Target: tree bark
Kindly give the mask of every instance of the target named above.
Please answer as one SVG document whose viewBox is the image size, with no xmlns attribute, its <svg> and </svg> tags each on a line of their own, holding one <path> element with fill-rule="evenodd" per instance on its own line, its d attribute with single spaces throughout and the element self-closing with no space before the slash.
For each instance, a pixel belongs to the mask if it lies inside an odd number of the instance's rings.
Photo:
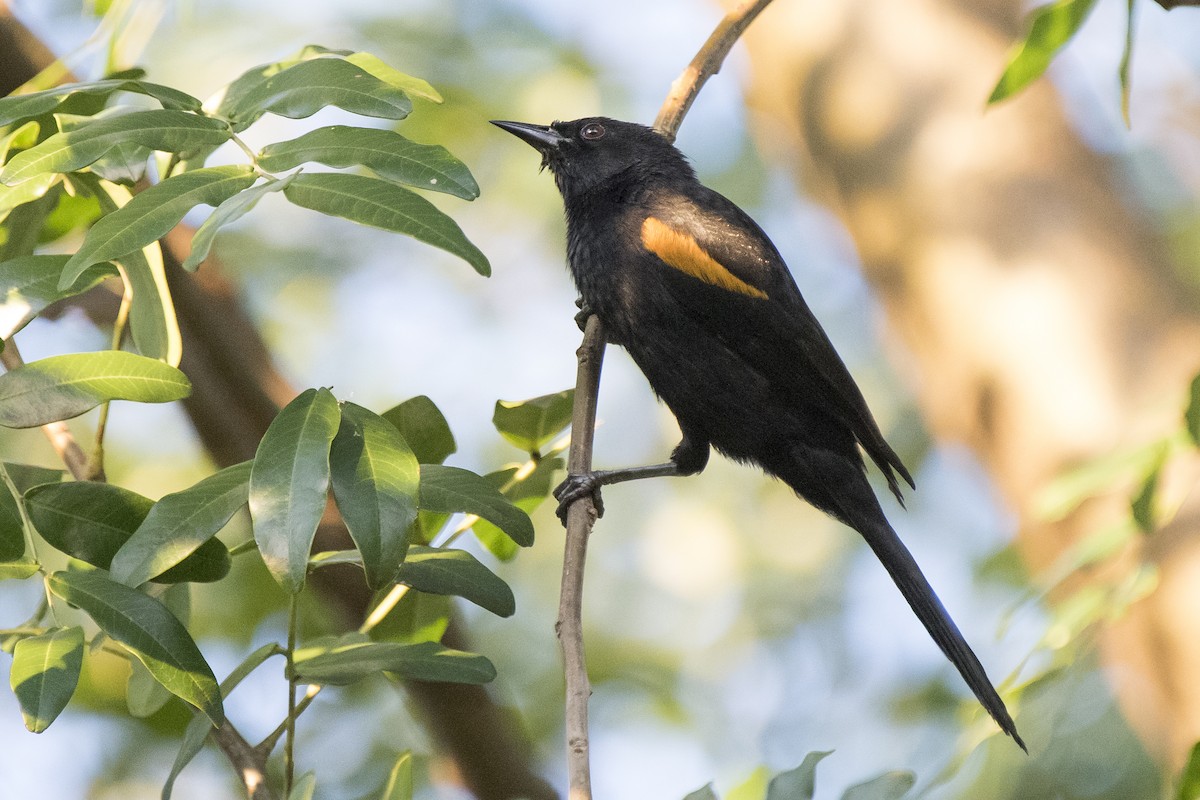
<svg viewBox="0 0 1200 800">
<path fill-rule="evenodd" d="M 1037 512 L 1039 493 L 1063 469 L 1177 428 L 1188 380 L 1200 369 L 1200 324 L 1195 287 L 1179 284 L 1165 242 L 1144 214 L 1138 214 L 1113 160 L 1089 150 L 1072 127 L 1046 79 L 1004 104 L 985 110 L 984 103 L 1021 31 L 1020 4 L 1001 0 L 911 0 L 901 3 L 846 0 L 833 4 L 781 3 L 747 37 L 753 67 L 749 93 L 763 147 L 791 160 L 818 198 L 836 208 L 857 245 L 867 277 L 883 302 L 894 353 L 911 371 L 917 401 L 934 436 L 971 446 L 1019 517 L 1019 549 L 1036 575 L 1078 538 L 1127 513 L 1127 496 L 1098 497 L 1061 522 L 1046 522 Z M 1185 507 L 1170 529 L 1151 540 L 1161 572 L 1161 587 L 1103 635 L 1106 665 L 1138 677 L 1115 683 L 1124 711 L 1152 750 L 1177 765 L 1200 734 L 1200 693 L 1193 675 L 1200 660 L 1200 604 L 1194 601 L 1200 555 L 1195 534 L 1200 523 L 1194 503 Z"/>
</svg>

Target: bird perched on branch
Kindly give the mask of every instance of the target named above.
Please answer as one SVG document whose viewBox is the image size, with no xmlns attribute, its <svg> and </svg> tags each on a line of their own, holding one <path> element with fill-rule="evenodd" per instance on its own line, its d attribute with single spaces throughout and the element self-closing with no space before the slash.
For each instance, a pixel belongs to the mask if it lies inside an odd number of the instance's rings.
<svg viewBox="0 0 1200 800">
<path fill-rule="evenodd" d="M 903 502 L 900 480 L 913 487 L 911 475 L 881 433 L 853 379 L 802 296 L 777 249 L 758 225 L 734 203 L 700 183 L 683 154 L 662 136 L 645 126 L 599 116 L 545 126 L 506 121 L 493 122 L 537 149 L 552 172 L 566 208 L 568 261 L 586 313 L 598 315 L 608 341 L 624 347 L 677 419 L 683 438 L 665 464 L 570 475 L 556 493 L 561 517 L 572 502 L 609 484 L 647 477 L 695 474 L 705 468 L 711 447 L 737 461 L 754 464 L 788 484 L 801 498 L 859 532 L 886 568 L 914 612 L 1001 729 L 1025 749 L 1011 716 L 976 657 L 886 518 L 867 479 L 863 451 L 878 466 L 895 496 Z"/>
</svg>

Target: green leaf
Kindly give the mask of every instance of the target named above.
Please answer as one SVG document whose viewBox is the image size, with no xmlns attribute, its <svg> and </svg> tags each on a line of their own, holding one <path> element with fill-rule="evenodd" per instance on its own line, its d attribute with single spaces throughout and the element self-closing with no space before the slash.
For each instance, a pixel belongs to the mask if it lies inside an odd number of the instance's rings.
<svg viewBox="0 0 1200 800">
<path fill-rule="evenodd" d="M 185 214 L 198 204 L 216 206 L 254 183 L 255 173 L 251 167 L 242 164 L 198 169 L 169 178 L 136 195 L 123 207 L 103 217 L 92 227 L 80 248 L 69 260 L 60 279 L 60 286 L 70 285 L 83 270 L 95 263 L 122 257 L 139 250 L 165 235 L 178 224 Z"/>
<path fill-rule="evenodd" d="M 778 774 L 770 782 L 765 800 L 812 800 L 815 792 L 815 771 L 818 763 L 833 751 L 812 751 L 806 755 L 800 766 L 792 770 Z"/>
<path fill-rule="evenodd" d="M 297 63 L 273 74 L 265 76 L 230 106 L 222 109 L 238 132 L 243 130 L 267 112 L 294 119 L 307 117 L 328 106 L 335 106 L 355 114 L 399 120 L 407 116 L 412 111 L 412 103 L 403 91 L 380 80 L 361 68 L 339 58 L 317 58 Z"/>
<path fill-rule="evenodd" d="M 117 274 L 115 267 L 109 263 L 98 264 L 86 270 L 65 290 L 58 290 L 58 282 L 63 267 L 69 259 L 69 255 L 28 255 L 0 262 L 0 287 L 5 287 L 5 293 L 0 298 L 0 338 L 7 339 L 17 332 L 50 304 L 88 290 L 106 278 Z"/>
<path fill-rule="evenodd" d="M 0 376 L 0 425 L 16 428 L 28 428 L 77 416 L 106 401 L 123 399 L 144 402 L 167 402 L 184 398 L 190 394 L 191 384 L 181 371 L 160 361 L 120 350 L 54 356 L 22 365 Z"/>
<path fill-rule="evenodd" d="M 1200 446 L 1200 374 L 1197 374 L 1190 383 L 1188 401 L 1184 416 L 1185 427 L 1194 445 Z"/>
<path fill-rule="evenodd" d="M 47 729 L 65 707 L 74 693 L 81 670 L 84 646 L 83 628 L 74 626 L 69 628 L 54 628 L 43 634 L 22 639 L 15 645 L 10 676 L 10 685 L 20 705 L 26 728 L 33 733 L 40 733 Z"/>
<path fill-rule="evenodd" d="M 697 790 L 691 792 L 682 799 L 684 800 L 721 800 L 712 787 L 712 782 Z"/>
<path fill-rule="evenodd" d="M 482 656 L 446 648 L 436 641 L 407 644 L 387 642 L 355 642 L 328 648 L 299 649 L 295 655 L 295 670 L 301 681 L 326 685 L 347 685 L 363 678 L 382 672 L 389 672 L 408 679 L 456 683 L 479 684 L 490 682 L 496 676 L 495 669 L 489 660 Z"/>
<path fill-rule="evenodd" d="M 388 780 L 381 795 L 379 800 L 413 800 L 413 776 L 412 755 L 410 751 L 405 751 L 399 755 L 390 772 Z"/>
<path fill-rule="evenodd" d="M 337 401 L 327 388 L 306 390 L 284 408 L 270 425 L 257 450 L 250 477 L 249 505 L 254 527 L 254 535 L 264 562 L 274 578 L 289 592 L 296 593 L 303 587 L 315 531 L 325 510 L 330 482 L 330 446 L 339 426 L 340 416 Z"/>
<path fill-rule="evenodd" d="M 172 696 L 154 677 L 142 663 L 135 658 L 130 660 L 130 673 L 126 688 L 126 705 L 132 717 L 145 719 L 158 712 L 169 701 Z"/>
<path fill-rule="evenodd" d="M 520 546 L 531 546 L 534 539 L 533 527 L 528 515 L 515 506 L 482 477 L 465 469 L 424 463 L 421 467 L 420 490 L 420 507 L 424 510 L 447 513 L 464 512 L 476 515 L 493 523 Z"/>
<path fill-rule="evenodd" d="M 421 464 L 440 464 L 457 450 L 456 442 L 445 417 L 429 397 L 421 395 L 409 399 L 382 414 L 383 418 L 398 429 Z"/>
<path fill-rule="evenodd" d="M 15 207 L 0 224 L 0 262 L 33 253 L 44 238 L 49 240 L 49 222 L 54 216 L 53 212 L 61 205 L 60 200 L 64 195 L 61 185 L 57 186 L 37 200 Z"/>
<path fill-rule="evenodd" d="M 0 126 L 9 124 L 17 120 L 39 116 L 53 111 L 67 98 L 77 94 L 86 94 L 106 96 L 118 91 L 132 92 L 149 96 L 159 101 L 164 108 L 197 111 L 202 107 L 198 99 L 178 90 L 158 84 L 139 80 L 103 80 L 94 82 L 65 84 L 43 91 L 0 99 Z"/>
<path fill-rule="evenodd" d="M 1192 748 L 1186 763 L 1180 775 L 1178 790 L 1175 796 L 1176 800 L 1200 800 L 1200 742 L 1197 742 Z"/>
<path fill-rule="evenodd" d="M 132 112 L 104 118 L 68 131 L 56 133 L 35 146 L 14 156 L 0 172 L 0 183 L 14 185 L 46 172 L 62 173 L 80 170 L 94 163 L 119 145 L 139 145 L 154 150 L 176 153 L 185 156 L 198 148 L 222 144 L 230 138 L 229 129 L 223 121 L 174 110 L 149 110 Z"/>
<path fill-rule="evenodd" d="M 1164 446 L 1160 457 L 1153 465 L 1144 478 L 1136 494 L 1130 502 L 1130 509 L 1133 520 L 1139 530 L 1145 534 L 1153 533 L 1157 526 L 1158 516 L 1157 492 L 1162 470 L 1167 461 L 1170 449 Z"/>
<path fill-rule="evenodd" d="M 106 635 L 126 646 L 163 686 L 173 694 L 201 710 L 214 725 L 220 725 L 224 718 L 220 692 L 213 673 L 186 629 L 163 604 L 136 590 L 115 582 L 101 572 L 56 572 L 47 578 L 47 585 L 54 594 L 87 612 Z"/>
<path fill-rule="evenodd" d="M 111 559 L 110 569 L 114 580 L 134 587 L 160 575 L 184 561 L 211 540 L 248 501 L 251 462 L 247 461 L 224 469 L 186 489 L 163 497 L 149 509 L 142 522 Z"/>
<path fill-rule="evenodd" d="M 917 778 L 913 772 L 896 770 L 887 772 L 873 779 L 848 788 L 842 795 L 841 800 L 901 800 L 915 784 Z"/>
<path fill-rule="evenodd" d="M 316 784 L 315 774 L 312 772 L 307 772 L 298 778 L 288 796 L 287 800 L 312 800 L 315 792 Z"/>
<path fill-rule="evenodd" d="M 529 453 L 539 452 L 544 446 L 555 438 L 570 424 L 572 413 L 574 390 L 571 389 L 522 401 L 496 401 L 492 422 L 502 436 L 517 447 Z"/>
<path fill-rule="evenodd" d="M 267 145 L 258 158 L 259 167 L 272 172 L 286 171 L 307 162 L 315 162 L 334 167 L 366 166 L 382 178 L 420 188 L 447 193 L 469 200 L 479 197 L 479 188 L 467 167 L 441 146 L 418 144 L 391 130 L 386 130 L 338 125 L 316 129 L 293 140 Z"/>
<path fill-rule="evenodd" d="M 10 130 L 0 138 L 0 162 L 6 161 L 10 151 L 14 149 L 22 150 L 31 147 L 36 144 L 41 128 L 40 124 L 35 121 L 29 121 Z M 0 100 L 0 105 L 5 101 Z"/>
<path fill-rule="evenodd" d="M 39 570 L 39 565 L 34 562 L 17 561 L 19 562 L 12 562 L 0 563 L 0 580 L 24 580 L 36 574 Z"/>
<path fill-rule="evenodd" d="M 102 569 L 108 569 L 116 555 L 144 522 L 154 503 L 144 496 L 112 484 L 80 481 L 37 486 L 27 491 L 25 497 L 27 512 L 42 538 L 58 550 Z M 154 576 L 157 582 L 172 583 L 185 581 L 210 582 L 222 579 L 230 570 L 231 560 L 227 548 L 218 540 L 209 538 L 169 568 Z"/>
<path fill-rule="evenodd" d="M 408 557 L 400 569 L 397 581 L 422 592 L 459 596 L 502 617 L 511 616 L 515 611 L 515 598 L 509 586 L 498 576 L 466 551 L 413 545 L 409 549 Z"/>
<path fill-rule="evenodd" d="M 528 516 L 550 496 L 557 477 L 565 462 L 560 458 L 542 457 L 530 473 L 525 466 L 511 467 L 488 474 L 485 479 Z M 472 526 L 476 539 L 502 562 L 512 560 L 520 548 L 493 524 L 481 519 Z"/>
<path fill-rule="evenodd" d="M 26 543 L 25 534 L 25 521 L 18 503 L 23 503 L 23 492 L 36 485 L 60 481 L 63 473 L 59 471 L 26 465 L 5 462 L 0 464 L 0 477 L 7 477 L 3 484 L 10 483 L 20 497 L 14 497 L 13 491 L 6 485 L 0 486 L 0 580 L 11 578 L 24 578 L 29 576 L 29 564 L 24 562 L 11 563 L 24 556 Z M 33 564 L 34 571 L 37 565 Z"/>
<path fill-rule="evenodd" d="M 393 232 L 405 234 L 463 258 L 481 275 L 490 275 L 490 266 L 485 255 L 468 240 L 455 222 L 431 203 L 413 192 L 388 181 L 368 176 L 336 173 L 300 174 L 284 192 L 289 201 L 299 206 Z"/>
<path fill-rule="evenodd" d="M 1031 16 L 1030 31 L 1025 40 L 1016 47 L 1005 70 L 988 99 L 989 104 L 997 103 L 1015 94 L 1042 75 L 1058 50 L 1070 40 L 1086 20 L 1096 0 L 1057 0 L 1034 11 Z"/>
<path fill-rule="evenodd" d="M 0 219 L 4 219 L 12 209 L 43 197 L 46 193 L 62 179 L 61 174 L 47 173 L 13 186 L 0 186 Z"/>
<path fill-rule="evenodd" d="M 416 458 L 399 432 L 383 418 L 356 404 L 345 402 L 342 406 L 340 427 L 331 447 L 329 456 L 333 493 L 347 528 L 361 555 L 368 585 L 378 590 L 392 583 L 408 549 L 408 531 L 417 514 L 417 500 L 420 469 Z"/>
<path fill-rule="evenodd" d="M 1130 105 L 1130 75 L 1134 40 L 1135 18 L 1135 5 L 1134 0 L 1127 0 L 1125 40 L 1121 60 L 1119 65 L 1118 74 L 1120 89 L 1122 117 L 1127 128 L 1131 128 Z"/>
<path fill-rule="evenodd" d="M 217 206 L 215 210 L 195 232 L 192 238 L 190 253 L 182 266 L 189 271 L 195 271 L 207 257 L 220 228 L 239 219 L 251 210 L 265 194 L 283 190 L 294 178 L 293 174 L 278 180 L 271 180 L 248 189 L 239 192 Z"/>
</svg>

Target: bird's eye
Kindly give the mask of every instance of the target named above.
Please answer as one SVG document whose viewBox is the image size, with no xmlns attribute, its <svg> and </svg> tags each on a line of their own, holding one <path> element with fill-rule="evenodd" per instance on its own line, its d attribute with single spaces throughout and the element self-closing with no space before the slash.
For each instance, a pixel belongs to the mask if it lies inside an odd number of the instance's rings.
<svg viewBox="0 0 1200 800">
<path fill-rule="evenodd" d="M 600 123 L 594 122 L 586 124 L 581 130 L 580 134 L 584 139 L 591 140 L 595 140 L 604 136 L 606 130 Z"/>
</svg>

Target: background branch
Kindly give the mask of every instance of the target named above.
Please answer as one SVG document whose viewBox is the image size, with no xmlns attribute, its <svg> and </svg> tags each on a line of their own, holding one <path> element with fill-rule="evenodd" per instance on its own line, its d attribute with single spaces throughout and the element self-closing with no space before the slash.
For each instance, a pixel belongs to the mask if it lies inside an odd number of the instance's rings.
<svg viewBox="0 0 1200 800">
<path fill-rule="evenodd" d="M 591 799 L 588 720 L 588 701 L 591 690 L 586 667 L 582 629 L 582 601 L 587 542 L 597 517 L 594 499 L 585 495 L 568 508 L 562 582 L 557 629 L 564 660 L 565 698 L 564 712 L 570 800 L 587 800 Z M 654 124 L 655 130 L 672 142 L 683 119 L 706 81 L 719 70 L 735 42 L 771 0 L 752 0 L 741 4 L 725 16 L 680 76 L 674 81 Z M 596 410 L 605 343 L 602 322 L 593 314 L 588 320 L 582 343 L 577 352 L 578 366 L 572 421 L 572 437 L 568 460 L 568 474 L 591 472 Z"/>
</svg>

